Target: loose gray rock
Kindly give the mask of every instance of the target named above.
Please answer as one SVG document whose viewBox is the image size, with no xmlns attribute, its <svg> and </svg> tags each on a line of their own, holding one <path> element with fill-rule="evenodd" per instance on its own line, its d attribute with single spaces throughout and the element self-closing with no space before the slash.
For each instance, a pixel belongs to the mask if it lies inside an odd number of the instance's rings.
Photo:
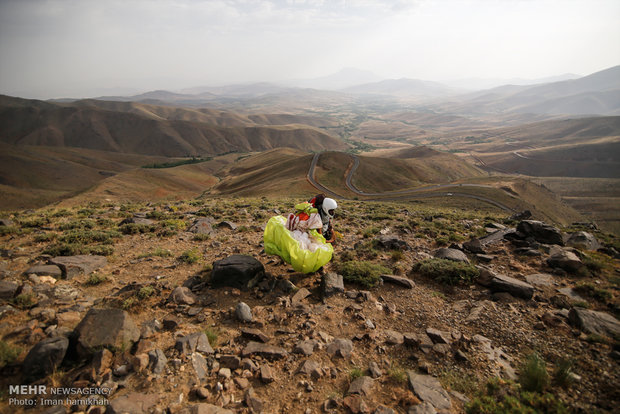
<svg viewBox="0 0 620 414">
<path fill-rule="evenodd" d="M 410 407 L 408 411 L 408 414 L 437 414 L 437 412 L 431 403 L 427 402 L 422 402 L 422 403 Z"/>
<path fill-rule="evenodd" d="M 79 255 L 75 256 L 62 256 L 56 257 L 50 260 L 50 264 L 58 266 L 62 272 L 62 277 L 66 279 L 71 279 L 75 276 L 82 274 L 88 275 L 98 269 L 107 265 L 107 259 L 105 256 L 87 255 Z"/>
<path fill-rule="evenodd" d="M 569 323 L 587 333 L 613 337 L 620 335 L 620 321 L 611 315 L 604 312 L 595 311 L 577 308 L 572 308 L 569 312 Z"/>
<path fill-rule="evenodd" d="M 531 274 L 533 275 L 529 275 L 525 276 L 527 282 L 532 285 L 541 286 L 552 286 L 553 284 L 553 276 L 549 274 Z"/>
<path fill-rule="evenodd" d="M 403 251 L 410 250 L 410 247 L 407 242 L 401 239 L 394 235 L 383 235 L 376 239 L 375 239 L 378 246 L 384 249 L 389 250 L 396 250 Z"/>
<path fill-rule="evenodd" d="M 225 228 L 231 230 L 235 230 L 237 229 L 237 225 L 229 221 L 223 221 L 219 223 L 218 223 L 217 227 L 220 228 Z"/>
<path fill-rule="evenodd" d="M 286 357 L 288 354 L 288 352 L 282 348 L 276 346 L 250 341 L 242 351 L 242 357 L 247 357 L 253 355 L 259 355 L 265 358 L 270 359 L 280 359 Z"/>
<path fill-rule="evenodd" d="M 59 266 L 55 265 L 39 265 L 31 267 L 24 272 L 26 274 L 34 274 L 38 276 L 51 276 L 57 278 L 62 278 L 62 271 Z"/>
<path fill-rule="evenodd" d="M 260 342 L 265 343 L 269 342 L 271 338 L 258 329 L 250 328 L 241 328 L 241 333 L 243 337 L 256 341 Z"/>
<path fill-rule="evenodd" d="M 106 412 L 112 414 L 124 414 L 128 413 L 137 414 L 146 414 L 151 412 L 151 411 L 156 405 L 159 399 L 159 394 L 143 394 L 135 392 L 115 398 L 109 401 L 109 405 Z"/>
<path fill-rule="evenodd" d="M 450 337 L 452 336 L 448 333 L 443 332 L 437 329 L 431 328 L 427 328 L 426 333 L 433 343 L 434 344 L 448 344 L 452 343 Z"/>
<path fill-rule="evenodd" d="M 385 332 L 386 342 L 387 344 L 394 345 L 399 345 L 404 343 L 404 336 L 403 334 L 396 331 L 390 330 L 386 330 Z"/>
<path fill-rule="evenodd" d="M 22 366 L 22 370 L 25 376 L 25 381 L 30 382 L 42 378 L 52 373 L 60 364 L 64 358 L 70 341 L 65 336 L 60 336 L 42 340 L 31 349 L 24 360 Z"/>
<path fill-rule="evenodd" d="M 334 272 L 329 272 L 322 276 L 321 286 L 322 298 L 327 298 L 332 296 L 338 293 L 344 293 L 345 288 L 344 287 L 343 276 L 338 274 Z"/>
<path fill-rule="evenodd" d="M 423 402 L 427 402 L 440 413 L 449 413 L 451 410 L 451 401 L 448 392 L 443 388 L 438 380 L 429 375 L 421 375 L 417 374 L 413 371 L 407 371 L 410 386 L 416 396 Z"/>
<path fill-rule="evenodd" d="M 317 380 L 322 377 L 323 373 L 320 365 L 318 362 L 311 360 L 306 360 L 301 364 L 296 373 L 300 373 L 305 374 L 314 380 Z"/>
<path fill-rule="evenodd" d="M 482 244 L 479 239 L 474 239 L 463 243 L 463 248 L 469 252 L 475 254 L 484 254 L 486 253 L 482 246 Z"/>
<path fill-rule="evenodd" d="M 337 357 L 347 358 L 351 356 L 353 349 L 353 344 L 351 340 L 347 339 L 337 338 L 333 342 L 329 344 L 326 350 L 329 356 L 332 357 L 336 356 Z"/>
<path fill-rule="evenodd" d="M 311 295 L 311 293 L 308 289 L 304 288 L 301 288 L 295 293 L 291 299 L 291 304 L 294 306 L 301 303 L 301 301 Z"/>
<path fill-rule="evenodd" d="M 161 349 L 156 349 L 148 352 L 149 362 L 149 367 L 154 374 L 160 374 L 164 371 L 168 361 L 164 353 Z"/>
<path fill-rule="evenodd" d="M 215 405 L 204 403 L 191 406 L 191 414 L 234 414 L 234 412 Z"/>
<path fill-rule="evenodd" d="M 145 218 L 145 214 L 144 216 L 136 216 L 128 218 L 125 219 L 121 221 L 119 225 L 129 224 L 133 224 L 149 226 L 155 224 L 155 221 Z M 135 213 L 138 214 L 140 213 Z"/>
<path fill-rule="evenodd" d="M 11 281 L 1 280 L 0 281 L 0 299 L 8 300 L 12 299 L 15 295 L 19 287 L 20 286 L 16 283 Z"/>
<path fill-rule="evenodd" d="M 181 286 L 174 289 L 169 296 L 168 301 L 178 304 L 182 304 L 191 305 L 196 303 L 197 299 L 195 295 L 191 291 L 188 287 Z"/>
<path fill-rule="evenodd" d="M 372 378 L 376 379 L 382 376 L 383 374 L 382 370 L 381 370 L 376 362 L 372 361 L 369 363 L 369 367 L 368 369 L 369 373 Z"/>
<path fill-rule="evenodd" d="M 251 310 L 249 306 L 243 302 L 239 302 L 236 307 L 235 310 L 235 315 L 239 321 L 243 322 L 244 323 L 248 323 L 252 321 L 253 317 Z"/>
<path fill-rule="evenodd" d="M 123 310 L 114 308 L 91 308 L 75 329 L 75 334 L 80 352 L 90 353 L 94 350 L 103 347 L 120 349 L 129 347 L 140 338 L 140 331 L 128 313 Z"/>
<path fill-rule="evenodd" d="M 313 340 L 303 340 L 305 341 L 301 341 L 294 347 L 293 352 L 294 353 L 302 354 L 308 356 L 312 355 L 316 346 L 317 346 L 317 342 Z"/>
<path fill-rule="evenodd" d="M 175 347 L 182 355 L 186 355 L 192 353 L 196 351 L 207 354 L 213 354 L 214 352 L 211 346 L 205 333 L 201 332 L 197 332 L 185 336 L 176 340 Z"/>
<path fill-rule="evenodd" d="M 440 248 L 435 251 L 433 255 L 436 258 L 438 258 L 461 262 L 469 263 L 469 260 L 465 254 L 461 251 L 456 249 L 446 248 Z"/>
<path fill-rule="evenodd" d="M 265 275 L 264 267 L 262 263 L 250 256 L 244 255 L 233 255 L 214 262 L 211 274 L 211 286 L 216 287 L 228 286 L 245 290 L 251 288 L 259 282 Z"/>
<path fill-rule="evenodd" d="M 517 231 L 525 236 L 524 238 L 531 237 L 539 243 L 552 244 L 563 246 L 564 244 L 563 236 L 560 230 L 552 226 L 540 221 L 530 220 L 522 220 L 517 227 Z"/>
<path fill-rule="evenodd" d="M 410 279 L 406 277 L 403 277 L 391 275 L 382 275 L 380 276 L 384 283 L 389 283 L 393 284 L 410 289 L 414 288 L 415 287 L 415 283 Z"/>
<path fill-rule="evenodd" d="M 190 359 L 193 367 L 197 377 L 200 381 L 208 377 L 208 367 L 206 359 L 202 355 L 198 353 L 192 353 Z"/>
<path fill-rule="evenodd" d="M 347 392 L 347 395 L 354 394 L 365 396 L 369 396 L 371 392 L 372 388 L 374 384 L 374 380 L 368 376 L 363 376 L 354 380 L 350 385 Z"/>
</svg>

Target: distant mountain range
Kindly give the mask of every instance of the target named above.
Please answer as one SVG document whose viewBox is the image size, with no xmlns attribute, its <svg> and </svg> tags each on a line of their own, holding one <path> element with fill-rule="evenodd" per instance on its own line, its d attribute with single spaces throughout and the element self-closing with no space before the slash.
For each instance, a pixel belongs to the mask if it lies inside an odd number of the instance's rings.
<svg viewBox="0 0 620 414">
<path fill-rule="evenodd" d="M 382 80 L 352 85 L 338 90 L 325 90 L 278 85 L 271 83 L 240 84 L 217 87 L 197 87 L 175 92 L 159 90 L 131 96 L 107 96 L 94 98 L 98 100 L 136 102 L 148 104 L 199 107 L 205 106 L 260 111 L 266 108 L 280 108 L 285 112 L 293 110 L 344 104 L 362 106 L 379 103 L 392 107 L 404 103 L 415 105 L 431 105 L 432 110 L 438 113 L 469 114 L 527 113 L 547 116 L 564 115 L 620 115 L 620 65 L 587 76 L 575 78 L 571 74 L 549 79 L 565 79 L 557 81 L 528 85 L 507 85 L 475 92 L 468 92 L 440 83 L 406 78 Z M 350 82 L 365 79 L 377 79 L 372 73 L 348 69 L 330 77 L 320 78 L 306 84 L 341 85 L 344 77 L 350 76 Z"/>
</svg>

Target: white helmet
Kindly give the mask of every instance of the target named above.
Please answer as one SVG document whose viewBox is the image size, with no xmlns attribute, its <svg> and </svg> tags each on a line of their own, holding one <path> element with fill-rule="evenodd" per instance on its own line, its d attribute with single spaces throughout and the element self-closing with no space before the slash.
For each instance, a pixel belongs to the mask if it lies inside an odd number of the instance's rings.
<svg viewBox="0 0 620 414">
<path fill-rule="evenodd" d="M 337 205 L 336 201 L 330 198 L 326 198 L 323 200 L 322 207 L 323 211 L 332 219 L 334 215 L 334 211 L 337 207 Z"/>
</svg>

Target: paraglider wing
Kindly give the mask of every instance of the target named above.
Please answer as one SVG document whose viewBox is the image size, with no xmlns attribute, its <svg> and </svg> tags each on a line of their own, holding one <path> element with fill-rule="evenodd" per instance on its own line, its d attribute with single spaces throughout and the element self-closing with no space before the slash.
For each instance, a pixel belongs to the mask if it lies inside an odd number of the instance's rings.
<svg viewBox="0 0 620 414">
<path fill-rule="evenodd" d="M 294 237 L 294 234 L 286 228 L 286 218 L 282 216 L 274 216 L 268 222 L 264 234 L 264 240 L 265 252 L 268 254 L 276 254 L 288 263 L 292 265 L 293 269 L 298 272 L 309 273 L 315 272 L 330 261 L 333 253 L 333 249 L 332 245 L 326 242 L 324 237 L 315 230 L 311 230 L 303 234 L 308 235 L 312 246 L 310 249 L 302 247 L 304 243 Z"/>
</svg>

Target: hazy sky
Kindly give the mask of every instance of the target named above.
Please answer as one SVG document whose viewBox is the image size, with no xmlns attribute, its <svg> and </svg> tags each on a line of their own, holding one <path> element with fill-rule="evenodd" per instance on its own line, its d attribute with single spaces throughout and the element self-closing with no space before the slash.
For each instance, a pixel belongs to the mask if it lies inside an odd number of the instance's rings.
<svg viewBox="0 0 620 414">
<path fill-rule="evenodd" d="M 438 81 L 471 77 L 494 78 L 537 78 L 570 73 L 585 75 L 620 64 L 620 0 L 206 0 L 0 0 L 0 94 L 38 98 L 95 96 L 119 88 L 139 91 L 254 81 L 274 81 L 325 76 L 348 66 L 368 70 L 386 78 L 405 77 Z"/>
</svg>

